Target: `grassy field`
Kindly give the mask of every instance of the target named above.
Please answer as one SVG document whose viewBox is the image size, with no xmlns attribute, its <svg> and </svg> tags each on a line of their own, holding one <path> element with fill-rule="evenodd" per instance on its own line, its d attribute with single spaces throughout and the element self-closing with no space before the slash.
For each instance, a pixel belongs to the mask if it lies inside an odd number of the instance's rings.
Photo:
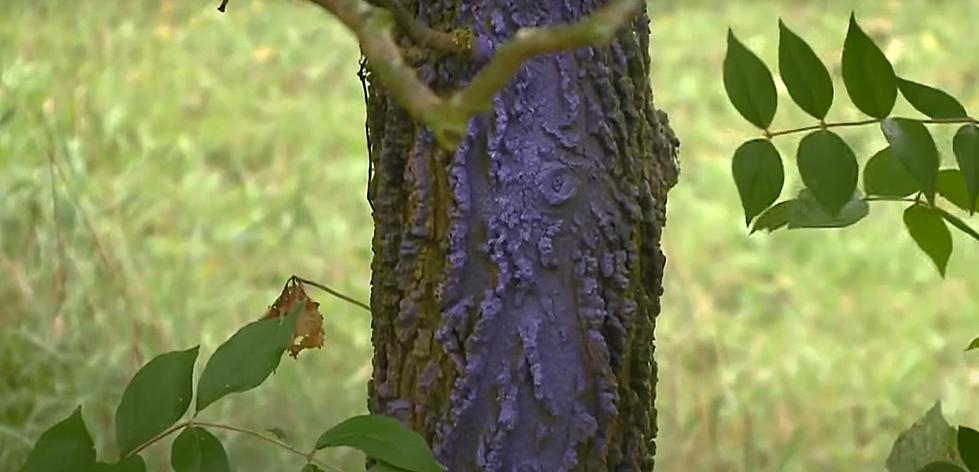
<svg viewBox="0 0 979 472">
<path fill-rule="evenodd" d="M 8 116 L 0 130 L 0 471 L 16 468 L 42 430 L 80 404 L 101 445 L 110 449 L 114 406 L 134 369 L 156 353 L 201 344 L 204 357 L 239 326 L 261 314 L 291 273 L 333 285 L 363 300 L 368 297 L 371 222 L 364 196 L 366 169 L 356 45 L 332 20 L 298 0 L 234 0 L 223 17 L 209 1 L 5 0 L 0 22 L 0 117 Z M 879 471 L 895 435 L 940 398 L 951 421 L 979 424 L 979 356 L 961 350 L 979 331 L 979 246 L 956 235 L 957 247 L 945 281 L 903 233 L 899 208 L 878 207 L 859 227 L 847 231 L 793 232 L 747 237 L 729 171 L 729 157 L 738 144 L 755 134 L 727 104 L 719 76 L 727 25 L 772 64 L 776 56 L 778 15 L 809 41 L 838 75 L 838 54 L 851 8 L 885 49 L 901 74 L 951 90 L 975 113 L 979 108 L 979 43 L 969 40 L 979 20 L 979 2 L 926 0 L 743 1 L 674 0 L 654 2 L 653 83 L 658 105 L 667 110 L 683 142 L 681 184 L 673 191 L 665 243 L 669 259 L 664 306 L 658 329 L 660 435 L 658 464 L 663 471 Z M 304 448 L 331 423 L 365 410 L 365 387 L 369 374 L 369 320 L 361 311 L 320 296 L 327 329 L 327 348 L 284 364 L 265 387 L 210 408 L 205 416 L 257 429 L 280 428 Z M 300 462 L 241 436 L 222 436 L 239 471 L 298 470 Z M 864 158 L 883 145 L 878 131 L 845 130 Z M 776 128 L 809 123 L 800 111 L 785 100 L 776 119 Z M 361 456 L 341 450 L 323 457 L 344 469 L 357 470 Z M 832 119 L 855 118 L 838 86 Z M 147 457 L 154 471 L 166 465 L 167 447 L 159 447 Z M 784 156 L 794 155 L 792 139 L 781 141 Z M 947 132 L 938 147 L 950 154 Z"/>
</svg>

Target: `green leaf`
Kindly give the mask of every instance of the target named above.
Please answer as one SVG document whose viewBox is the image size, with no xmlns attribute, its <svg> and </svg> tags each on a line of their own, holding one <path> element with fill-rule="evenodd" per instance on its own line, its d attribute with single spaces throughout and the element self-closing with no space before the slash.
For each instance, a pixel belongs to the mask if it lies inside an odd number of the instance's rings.
<svg viewBox="0 0 979 472">
<path fill-rule="evenodd" d="M 770 141 L 763 139 L 756 139 L 742 144 L 735 153 L 732 163 L 732 171 L 745 213 L 745 219 L 746 225 L 750 225 L 752 219 L 776 201 L 782 189 L 784 181 L 784 173 L 781 159 L 777 150 Z"/>
<path fill-rule="evenodd" d="M 806 228 L 843 228 L 857 223 L 869 214 L 869 205 L 857 194 L 853 194 L 851 199 L 841 210 L 837 215 L 830 215 L 814 197 L 808 189 L 803 189 L 789 207 L 789 229 Z"/>
<path fill-rule="evenodd" d="M 188 350 L 165 353 L 154 358 L 137 372 L 126 388 L 115 414 L 116 435 L 121 454 L 126 455 L 143 443 L 159 434 L 174 424 L 183 416 L 190 404 L 193 391 L 193 375 L 194 365 L 198 355 L 199 346 Z"/>
<path fill-rule="evenodd" d="M 957 169 L 943 169 L 939 171 L 936 188 L 937 193 L 956 206 L 966 211 L 971 211 L 971 204 L 965 180 L 961 171 Z"/>
<path fill-rule="evenodd" d="M 331 447 L 343 446 L 352 447 L 362 451 L 372 458 L 411 472 L 441 472 L 442 468 L 436 461 L 424 439 L 416 433 L 404 427 L 397 421 L 389 417 L 380 415 L 365 415 L 349 418 L 322 434 L 316 444 L 316 450 Z"/>
<path fill-rule="evenodd" d="M 265 319 L 253 322 L 243 327 L 216 350 L 209 360 L 199 381 L 197 394 L 196 411 L 201 411 L 217 400 L 229 394 L 245 392 L 258 386 L 277 368 L 284 352 L 293 339 L 293 332 L 303 306 L 299 303 L 286 317 Z"/>
<path fill-rule="evenodd" d="M 230 472 L 230 462 L 221 442 L 209 432 L 199 427 L 186 428 L 174 441 L 171 450 L 171 464 L 175 472 Z"/>
<path fill-rule="evenodd" d="M 147 470 L 144 460 L 138 454 L 124 459 L 117 463 L 112 464 L 102 463 L 98 463 L 90 472 L 144 472 Z"/>
<path fill-rule="evenodd" d="M 830 215 L 835 215 L 851 200 L 857 185 L 859 166 L 855 155 L 845 141 L 837 135 L 827 130 L 820 130 L 809 134 L 800 141 L 797 156 L 797 162 L 801 178 L 814 197 Z"/>
<path fill-rule="evenodd" d="M 888 146 L 870 158 L 865 166 L 863 176 L 864 190 L 867 195 L 896 198 L 906 197 L 915 193 L 918 189 L 917 184 L 904 167 L 892 154 Z"/>
<path fill-rule="evenodd" d="M 26 462 L 20 472 L 74 472 L 80 470 L 87 470 L 96 464 L 96 454 L 93 441 L 88 431 L 81 413 L 80 405 L 71 415 L 42 433 L 29 454 Z"/>
<path fill-rule="evenodd" d="M 921 469 L 920 468 L 920 472 L 966 472 L 965 470 L 958 466 L 949 462 L 945 461 L 938 461 L 930 463 Z"/>
<path fill-rule="evenodd" d="M 942 90 L 898 77 L 898 86 L 902 94 L 915 109 L 933 119 L 945 119 L 964 118 L 968 116 L 963 106 L 952 96 Z"/>
<path fill-rule="evenodd" d="M 300 472 L 324 472 L 322 468 L 321 469 L 318 465 L 311 463 L 307 463 L 309 464 L 304 465 Z"/>
<path fill-rule="evenodd" d="M 957 440 L 957 444 L 959 453 L 963 462 L 970 471 L 975 472 L 979 472 L 979 431 L 965 426 L 960 425 L 958 429 Z"/>
<path fill-rule="evenodd" d="M 929 202 L 934 202 L 940 160 L 936 146 L 933 139 L 924 124 L 919 121 L 902 118 L 889 118 L 881 121 L 881 129 L 890 146 L 892 153 L 905 168 L 928 198 Z"/>
<path fill-rule="evenodd" d="M 979 348 L 979 337 L 977 337 L 969 344 L 965 350 L 967 352 Z"/>
<path fill-rule="evenodd" d="M 972 204 L 969 208 L 970 213 L 975 211 L 979 194 L 979 127 L 973 124 L 968 124 L 961 127 L 956 134 L 953 140 L 953 150 L 965 180 L 968 191 L 969 199 L 968 201 Z"/>
<path fill-rule="evenodd" d="M 977 241 L 979 241 L 979 232 L 972 228 L 959 218 L 956 216 L 940 208 L 936 208 L 943 218 L 954 226 L 968 235 Z"/>
<path fill-rule="evenodd" d="M 826 116 L 832 104 L 834 93 L 832 81 L 829 73 L 824 64 L 805 41 L 789 29 L 780 18 L 779 23 L 780 32 L 779 47 L 779 69 L 781 78 L 794 102 L 816 119 L 823 120 Z"/>
<path fill-rule="evenodd" d="M 892 66 L 884 54 L 856 22 L 855 15 L 851 14 L 848 32 L 845 41 L 842 56 L 842 76 L 848 93 L 855 106 L 867 115 L 880 119 L 887 117 L 892 110 L 896 100 L 897 90 L 896 77 Z"/>
<path fill-rule="evenodd" d="M 792 201 L 783 201 L 767 209 L 756 219 L 750 233 L 753 233 L 762 230 L 770 232 L 780 229 L 788 225 Z"/>
<path fill-rule="evenodd" d="M 916 204 L 908 208 L 903 215 L 906 228 L 920 249 L 930 257 L 944 278 L 948 262 L 952 251 L 952 242 L 951 235 L 940 213 L 930 208 Z"/>
<path fill-rule="evenodd" d="M 776 112 L 777 102 L 776 90 L 772 76 L 766 65 L 752 52 L 743 45 L 735 36 L 730 28 L 728 32 L 727 50 L 723 65 L 723 80 L 727 94 L 732 104 L 745 119 L 759 128 L 766 129 L 770 126 Z"/>
<path fill-rule="evenodd" d="M 955 430 L 947 423 L 942 414 L 941 403 L 937 402 L 930 410 L 897 438 L 887 459 L 886 464 L 888 472 L 917 472 L 931 462 L 948 460 L 955 457 Z"/>
</svg>

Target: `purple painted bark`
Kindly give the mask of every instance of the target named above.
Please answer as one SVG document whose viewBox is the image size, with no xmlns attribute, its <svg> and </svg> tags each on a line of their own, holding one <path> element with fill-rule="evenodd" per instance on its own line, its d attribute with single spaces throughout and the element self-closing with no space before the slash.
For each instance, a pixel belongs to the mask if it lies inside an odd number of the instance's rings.
<svg viewBox="0 0 979 472">
<path fill-rule="evenodd" d="M 651 471 L 656 430 L 653 332 L 661 293 L 664 258 L 660 246 L 667 192 L 677 179 L 676 142 L 663 114 L 655 110 L 649 86 L 648 18 L 641 14 L 609 46 L 532 59 L 496 99 L 494 110 L 472 120 L 463 146 L 452 156 L 437 149 L 429 132 L 412 121 L 374 84 L 368 102 L 368 128 L 375 174 L 370 191 L 375 221 L 372 292 L 374 361 L 369 410 L 398 418 L 425 436 L 448 471 Z M 404 4 L 424 23 L 446 31 L 460 26 L 473 30 L 484 57 L 520 27 L 576 21 L 602 3 L 594 0 L 413 0 Z M 457 89 L 480 65 L 453 59 L 431 58 L 418 66 L 420 76 L 436 90 Z"/>
</svg>

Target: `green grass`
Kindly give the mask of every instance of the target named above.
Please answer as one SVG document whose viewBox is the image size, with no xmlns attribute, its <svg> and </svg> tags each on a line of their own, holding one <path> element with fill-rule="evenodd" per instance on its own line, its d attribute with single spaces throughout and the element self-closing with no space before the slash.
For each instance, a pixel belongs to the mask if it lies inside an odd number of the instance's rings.
<svg viewBox="0 0 979 472">
<path fill-rule="evenodd" d="M 15 111 L 0 131 L 0 471 L 16 468 L 39 433 L 80 403 L 101 447 L 110 451 L 114 407 L 128 378 L 153 354 L 201 344 L 203 358 L 242 324 L 259 316 L 293 272 L 331 285 L 362 299 L 368 298 L 371 222 L 364 196 L 366 169 L 356 44 L 335 22 L 299 0 L 233 0 L 225 16 L 213 10 L 219 2 L 78 0 L 6 0 L 0 19 L 0 113 Z M 838 77 L 838 54 L 851 8 L 883 47 L 901 74 L 951 90 L 973 111 L 979 110 L 979 44 L 969 40 L 979 19 L 979 3 L 935 0 L 802 2 L 677 0 L 652 3 L 655 95 L 683 141 L 681 183 L 672 194 L 665 243 L 669 257 L 664 310 L 658 325 L 660 466 L 663 471 L 764 471 L 879 470 L 894 437 L 939 398 L 952 422 L 979 424 L 979 358 L 961 352 L 979 329 L 979 246 L 960 236 L 946 281 L 903 233 L 899 208 L 879 207 L 858 227 L 847 231 L 793 232 L 748 237 L 729 172 L 729 157 L 739 143 L 755 135 L 726 102 L 719 74 L 727 25 L 772 65 L 776 56 L 778 15 L 810 42 Z M 257 429 L 281 428 L 305 448 L 330 424 L 363 411 L 370 368 L 369 321 L 362 311 L 320 295 L 327 331 L 326 348 L 285 362 L 262 389 L 222 401 L 205 416 Z M 239 470 L 298 470 L 300 462 L 242 436 L 222 435 Z M 878 131 L 844 130 L 864 158 L 883 145 Z M 781 89 L 777 128 L 809 123 Z M 356 452 L 340 451 L 323 456 L 344 469 L 356 470 L 363 460 Z M 857 118 L 839 85 L 831 119 Z M 168 448 L 158 446 L 148 459 L 153 470 L 163 469 Z M 784 156 L 792 163 L 794 140 L 779 141 Z M 938 147 L 950 155 L 947 132 Z"/>
</svg>

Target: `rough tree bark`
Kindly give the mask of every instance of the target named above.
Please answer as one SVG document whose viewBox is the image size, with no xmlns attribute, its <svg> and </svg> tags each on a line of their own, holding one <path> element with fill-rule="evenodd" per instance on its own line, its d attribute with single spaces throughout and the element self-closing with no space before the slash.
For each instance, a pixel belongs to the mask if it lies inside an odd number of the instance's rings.
<svg viewBox="0 0 979 472">
<path fill-rule="evenodd" d="M 369 404 L 370 411 L 395 416 L 423 435 L 448 471 L 652 471 L 656 437 L 654 334 L 665 259 L 660 247 L 667 192 L 677 179 L 676 141 L 663 114 L 655 109 L 649 83 L 649 20 L 643 12 L 609 46 L 540 57 L 527 63 L 495 100 L 493 110 L 472 120 L 461 148 L 453 155 L 440 150 L 425 127 L 412 122 L 376 82 L 369 85 L 368 132 L 374 174 L 369 190 L 375 223 L 372 293 L 374 359 Z M 402 5 L 421 22 L 439 30 L 470 29 L 485 56 L 521 27 L 574 22 L 604 2 L 593 0 L 404 0 Z M 421 53 L 417 73 L 436 91 L 458 90 L 479 67 L 481 62 Z"/>
</svg>

